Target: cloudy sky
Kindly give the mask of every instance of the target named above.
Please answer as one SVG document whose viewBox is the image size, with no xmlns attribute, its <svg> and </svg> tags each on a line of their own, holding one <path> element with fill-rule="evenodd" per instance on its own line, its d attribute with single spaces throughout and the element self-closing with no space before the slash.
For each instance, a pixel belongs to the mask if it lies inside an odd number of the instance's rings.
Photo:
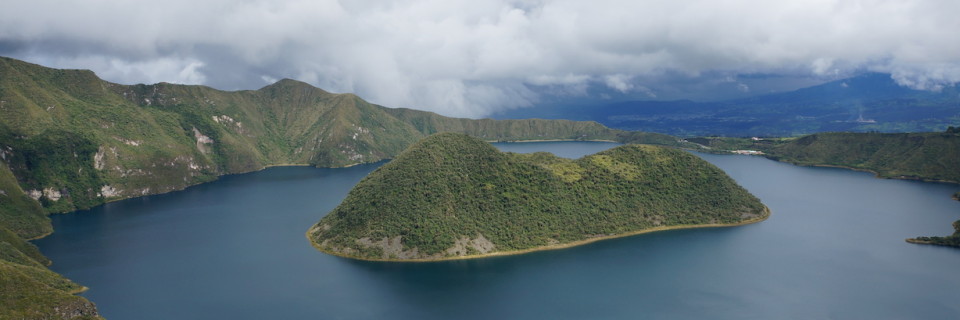
<svg viewBox="0 0 960 320">
<path fill-rule="evenodd" d="M 932 91 L 960 80 L 960 0 L 810 0 L 788 1 L 748 0 L 633 1 L 629 0 L 395 0 L 176 0 L 154 1 L 102 0 L 6 0 L 0 13 L 0 54 L 52 67 L 92 69 L 103 79 L 124 84 L 166 82 L 207 85 L 224 90 L 255 89 L 282 78 L 298 79 L 333 92 L 352 92 L 382 105 L 423 109 L 454 116 L 483 117 L 500 110 L 536 104 L 547 96 L 584 95 L 591 89 L 642 99 L 709 99 L 761 93 L 778 88 L 765 83 L 780 83 L 781 89 L 832 80 L 864 72 L 887 72 L 901 85 Z"/>
</svg>

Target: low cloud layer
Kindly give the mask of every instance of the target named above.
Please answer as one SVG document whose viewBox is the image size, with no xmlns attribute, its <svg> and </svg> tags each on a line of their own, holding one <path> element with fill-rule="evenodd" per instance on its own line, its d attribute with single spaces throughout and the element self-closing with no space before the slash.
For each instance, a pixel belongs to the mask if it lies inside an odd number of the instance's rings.
<svg viewBox="0 0 960 320">
<path fill-rule="evenodd" d="M 499 110 L 535 104 L 546 91 L 576 93 L 589 86 L 604 86 L 615 92 L 650 97 L 664 96 L 651 83 L 722 81 L 754 74 L 830 79 L 865 71 L 889 72 L 899 84 L 931 91 L 960 81 L 959 1 L 949 0 L 900 1 L 858 0 L 761 1 L 757 0 L 646 1 L 536 1 L 397 0 L 393 1 L 274 0 L 208 1 L 178 0 L 143 2 L 116 0 L 80 1 L 12 0 L 0 12 L 0 54 L 55 67 L 92 69 L 107 80 L 123 83 L 169 82 L 208 85 L 223 89 L 254 89 L 280 78 L 296 78 L 335 92 L 354 92 L 378 104 L 436 111 L 446 115 L 480 117 Z M 749 93 L 751 86 L 734 82 L 729 90 Z"/>
</svg>

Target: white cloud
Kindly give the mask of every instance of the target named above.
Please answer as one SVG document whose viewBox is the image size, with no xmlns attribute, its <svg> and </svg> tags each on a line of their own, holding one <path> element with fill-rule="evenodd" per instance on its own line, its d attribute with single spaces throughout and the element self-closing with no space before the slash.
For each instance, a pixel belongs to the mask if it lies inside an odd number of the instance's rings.
<svg viewBox="0 0 960 320">
<path fill-rule="evenodd" d="M 634 89 L 634 85 L 630 81 L 633 76 L 621 74 L 617 74 L 615 75 L 609 75 L 604 77 L 604 81 L 607 86 L 618 91 L 622 93 L 628 93 Z"/>
<path fill-rule="evenodd" d="M 332 0 L 239 0 L 136 2 L 121 0 L 78 1 L 13 0 L 5 2 L 0 20 L 0 52 L 56 67 L 89 68 L 110 81 L 204 83 L 225 89 L 256 88 L 272 77 L 300 79 L 334 92 L 354 92 L 374 102 L 390 106 L 421 108 L 455 116 L 482 116 L 498 110 L 529 105 L 538 99 L 526 86 L 547 86 L 566 94 L 584 94 L 589 84 L 603 85 L 622 92 L 654 93 L 639 83 L 667 82 L 669 76 L 695 79 L 704 74 L 782 74 L 802 76 L 837 76 L 861 70 L 889 72 L 897 82 L 915 88 L 932 90 L 960 81 L 960 41 L 952 41 L 960 30 L 960 2 L 951 0 L 903 1 L 865 0 L 817 0 L 791 1 L 735 0 L 648 1 L 606 0 L 481 1 L 451 0 L 340 1 Z"/>
<path fill-rule="evenodd" d="M 280 80 L 279 79 L 272 77 L 268 75 L 261 75 L 260 77 L 267 85 L 275 83 Z"/>
<path fill-rule="evenodd" d="M 120 58 L 95 55 L 79 57 L 67 57 L 53 56 L 44 54 L 35 56 L 35 64 L 60 66 L 65 68 L 88 69 L 94 70 L 99 77 L 106 79 L 121 79 L 126 83 L 145 83 L 149 84 L 161 82 L 166 82 L 180 84 L 205 84 L 208 78 L 202 71 L 205 64 L 195 59 L 170 57 L 159 57 L 154 59 L 129 61 Z"/>
</svg>

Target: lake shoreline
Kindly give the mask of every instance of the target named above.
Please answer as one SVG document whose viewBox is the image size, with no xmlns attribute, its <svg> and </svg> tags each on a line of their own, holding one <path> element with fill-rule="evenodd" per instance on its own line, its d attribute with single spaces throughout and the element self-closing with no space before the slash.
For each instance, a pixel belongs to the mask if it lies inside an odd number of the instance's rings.
<svg viewBox="0 0 960 320">
<path fill-rule="evenodd" d="M 527 249 L 497 252 L 475 255 L 445 257 L 434 259 L 384 259 L 364 258 L 347 255 L 341 253 L 328 251 L 322 248 L 314 241 L 310 237 L 310 232 L 309 230 L 304 234 L 314 248 L 323 253 L 339 257 L 356 260 L 378 262 L 402 262 L 423 263 L 449 261 L 478 259 L 496 257 L 518 255 L 542 251 L 559 250 L 588 244 L 604 240 L 621 238 L 650 233 L 664 231 L 689 229 L 712 228 L 721 228 L 741 226 L 762 222 L 770 217 L 771 212 L 768 207 L 764 206 L 763 215 L 755 218 L 749 219 L 734 223 L 726 223 L 687 225 L 663 226 L 628 232 L 620 234 L 595 237 L 566 243 L 542 246 Z"/>
<path fill-rule="evenodd" d="M 520 143 L 543 142 L 603 142 L 620 143 L 622 142 L 612 140 L 594 139 L 589 140 L 573 139 L 536 139 L 534 140 L 485 140 L 485 142 L 492 143 Z"/>
<path fill-rule="evenodd" d="M 910 176 L 883 176 L 878 172 L 871 169 L 853 167 L 849 166 L 825 164 L 811 164 L 801 163 L 773 158 L 766 155 L 761 155 L 768 159 L 793 165 L 803 167 L 837 168 L 869 173 L 873 174 L 875 178 L 882 179 L 902 180 L 926 182 L 950 184 L 960 184 L 960 181 L 945 180 L 939 179 L 932 179 Z"/>
</svg>

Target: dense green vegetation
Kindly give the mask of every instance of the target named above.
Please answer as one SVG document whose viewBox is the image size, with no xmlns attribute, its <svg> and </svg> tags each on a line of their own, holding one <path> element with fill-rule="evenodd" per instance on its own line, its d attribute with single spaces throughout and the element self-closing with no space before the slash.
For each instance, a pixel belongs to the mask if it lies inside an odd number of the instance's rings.
<svg viewBox="0 0 960 320">
<path fill-rule="evenodd" d="M 701 145 L 699 151 L 723 153 L 728 153 L 735 150 L 753 150 L 762 151 L 767 158 L 807 166 L 834 166 L 874 172 L 882 178 L 913 179 L 929 181 L 960 182 L 960 134 L 949 129 L 942 133 L 822 133 L 793 138 L 758 138 L 702 137 L 685 139 L 686 142 Z"/>
<path fill-rule="evenodd" d="M 520 250 L 633 232 L 658 227 L 709 224 L 734 224 L 767 216 L 766 208 L 753 196 L 714 166 L 693 155 L 676 149 L 644 145 L 626 145 L 575 160 L 560 158 L 548 153 L 520 154 L 500 152 L 488 143 L 462 134 L 444 133 L 431 136 L 415 144 L 362 180 L 341 204 L 313 227 L 308 235 L 321 250 L 351 257 L 378 259 L 428 259 Z"/>
<path fill-rule="evenodd" d="M 42 236 L 52 232 L 46 213 L 37 201 L 26 195 L 17 183 L 14 175 L 4 162 L 0 162 L 0 318 L 7 319 L 95 319 L 97 314 L 94 305 L 85 299 L 72 295 L 84 288 L 45 268 L 51 262 L 40 253 L 36 247 L 25 240 Z"/>
<path fill-rule="evenodd" d="M 960 182 L 960 134 L 950 133 L 820 133 L 806 136 L 776 144 L 762 150 L 771 158 L 800 165 L 837 166 L 875 172 L 878 176 L 886 178 L 915 179 L 935 181 Z"/>
<path fill-rule="evenodd" d="M 953 225 L 955 231 L 952 235 L 948 236 L 939 236 L 927 237 L 927 236 L 912 238 L 906 240 L 907 242 L 919 244 L 927 244 L 945 246 L 955 247 L 960 248 L 960 220 L 953 222 Z"/>
</svg>

